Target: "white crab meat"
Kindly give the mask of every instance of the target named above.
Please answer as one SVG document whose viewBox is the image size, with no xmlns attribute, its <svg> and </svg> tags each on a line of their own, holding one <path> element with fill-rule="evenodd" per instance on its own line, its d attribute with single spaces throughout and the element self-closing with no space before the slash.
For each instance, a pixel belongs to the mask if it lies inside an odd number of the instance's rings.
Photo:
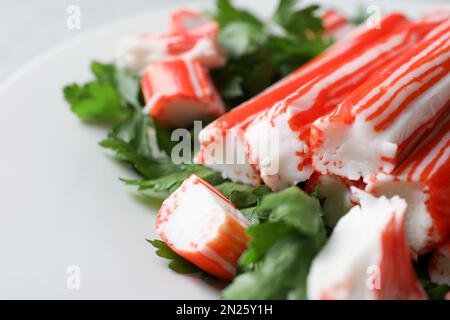
<svg viewBox="0 0 450 320">
<path fill-rule="evenodd" d="M 431 280 L 434 283 L 440 285 L 444 284 L 450 286 L 450 238 L 434 250 L 430 260 L 428 272 Z"/>
<path fill-rule="evenodd" d="M 327 243 L 313 261 L 307 281 L 308 295 L 309 299 L 424 299 L 426 295 L 417 280 L 414 272 L 407 242 L 404 222 L 406 209 L 406 202 L 397 196 L 389 199 L 385 197 L 376 198 L 352 186 L 352 191 L 359 200 L 360 205 L 353 207 L 350 212 L 340 219 Z"/>
</svg>

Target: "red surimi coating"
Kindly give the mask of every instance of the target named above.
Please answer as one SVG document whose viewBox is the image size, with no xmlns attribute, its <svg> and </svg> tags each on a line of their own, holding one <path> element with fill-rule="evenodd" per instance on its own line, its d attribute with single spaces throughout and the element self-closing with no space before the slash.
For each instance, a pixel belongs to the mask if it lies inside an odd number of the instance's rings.
<svg viewBox="0 0 450 320">
<path fill-rule="evenodd" d="M 342 14 L 335 10 L 326 10 L 322 15 L 322 21 L 324 29 L 326 34 L 332 35 L 335 40 L 339 40 L 346 36 L 354 27 L 348 20 L 347 18 L 342 15 Z"/>
<path fill-rule="evenodd" d="M 415 254 L 423 254 L 428 252 L 450 235 L 450 114 L 448 109 L 445 115 L 439 120 L 436 126 L 427 132 L 427 136 L 418 146 L 413 153 L 406 158 L 390 175 L 379 174 L 371 178 L 367 189 L 376 194 L 382 194 L 395 192 L 401 195 L 404 193 L 409 205 L 407 218 L 408 222 L 410 243 Z"/>
<path fill-rule="evenodd" d="M 427 298 L 425 293 L 417 281 L 417 277 L 411 263 L 411 258 L 408 244 L 406 240 L 405 219 L 404 215 L 399 219 L 393 216 L 383 231 L 381 239 L 382 243 L 381 250 L 380 275 L 381 275 L 381 287 L 374 290 L 376 298 L 380 300 L 423 299 Z"/>
<path fill-rule="evenodd" d="M 310 148 L 310 129 L 313 122 L 320 117 L 326 115 L 332 111 L 357 88 L 370 77 L 378 72 L 386 64 L 394 60 L 408 48 L 414 45 L 437 25 L 436 23 L 407 23 L 397 28 L 389 31 L 386 36 L 371 43 L 370 47 L 360 51 L 355 51 L 342 58 L 335 68 L 331 68 L 303 86 L 280 102 L 259 116 L 246 128 L 245 137 L 247 141 L 250 159 L 258 164 L 269 158 L 272 163 L 279 161 L 280 170 L 276 172 L 270 172 L 259 165 L 262 179 L 272 190 L 278 190 L 308 179 L 312 172 Z M 261 140 L 267 140 L 277 132 L 280 136 L 279 154 L 274 153 L 270 156 L 257 150 L 260 145 Z M 292 141 L 288 145 L 287 141 Z"/>
<path fill-rule="evenodd" d="M 314 124 L 312 132 L 311 143 L 314 155 L 313 159 L 315 169 L 323 173 L 332 173 L 344 176 L 350 179 L 368 178 L 380 171 L 390 173 L 405 158 L 416 145 L 422 134 L 433 125 L 443 112 L 449 108 L 450 99 L 450 21 L 442 24 L 431 32 L 419 43 L 397 58 L 394 62 L 383 68 L 381 72 L 354 91 L 333 113 L 317 120 Z"/>
<path fill-rule="evenodd" d="M 219 26 L 217 22 L 209 19 L 197 12 L 187 9 L 181 9 L 171 13 L 169 28 L 168 37 L 176 37 L 179 41 L 173 41 L 168 43 L 168 53 L 171 55 L 178 55 L 186 53 L 194 48 L 198 44 L 200 40 L 207 40 L 212 48 L 199 48 L 197 54 L 204 65 L 209 68 L 221 67 L 225 62 L 225 51 L 219 46 Z M 202 53 L 201 51 L 205 51 L 207 50 L 212 50 L 211 54 Z"/>
<path fill-rule="evenodd" d="M 332 47 L 308 63 L 298 68 L 288 76 L 248 101 L 235 108 L 215 121 L 212 125 L 224 128 L 229 128 L 242 123 L 248 123 L 258 113 L 274 105 L 274 104 L 293 92 L 301 86 L 328 69 L 332 68 L 351 52 L 363 48 L 370 46 L 371 42 L 383 36 L 386 33 L 376 29 L 361 29 L 339 43 L 339 51 Z M 382 19 L 381 26 L 382 30 L 389 30 L 398 26 L 408 21 L 405 16 L 397 13 L 393 13 Z M 346 47 L 345 51 L 342 47 Z"/>
<path fill-rule="evenodd" d="M 204 66 L 200 63 L 194 60 L 178 59 L 180 60 L 167 60 L 150 64 L 145 70 L 141 84 L 144 97 L 146 102 L 146 106 L 144 112 L 150 115 L 159 123 L 163 126 L 170 127 L 182 127 L 191 124 L 193 120 L 206 119 L 210 117 L 219 115 L 224 112 L 224 107 L 212 83 Z"/>
</svg>

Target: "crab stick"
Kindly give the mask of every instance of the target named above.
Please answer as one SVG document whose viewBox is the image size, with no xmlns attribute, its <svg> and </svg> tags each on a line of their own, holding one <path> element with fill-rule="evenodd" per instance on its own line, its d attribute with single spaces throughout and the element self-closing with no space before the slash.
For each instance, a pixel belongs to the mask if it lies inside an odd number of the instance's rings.
<svg viewBox="0 0 450 320">
<path fill-rule="evenodd" d="M 246 234 L 246 230 L 249 224 L 236 207 L 209 184 L 193 174 L 173 193 L 164 202 L 157 215 L 156 228 L 163 241 L 175 252 L 203 270 L 223 280 L 232 280 L 235 274 L 237 262 L 241 254 L 246 248 L 249 239 Z"/>
<path fill-rule="evenodd" d="M 385 197 L 376 198 L 356 188 L 352 188 L 352 191 L 359 200 L 360 205 L 354 207 L 345 216 L 340 219 L 327 243 L 313 261 L 307 280 L 308 299 L 317 299 L 339 300 L 344 299 L 425 299 L 426 295 L 418 282 L 413 268 L 406 237 L 405 226 L 406 201 L 396 196 L 389 199 Z"/>
<path fill-rule="evenodd" d="M 255 164 L 259 169 L 262 180 L 273 190 L 280 190 L 288 186 L 307 180 L 313 172 L 310 149 L 310 129 L 313 122 L 320 117 L 332 112 L 336 107 L 340 103 L 371 76 L 376 73 L 388 63 L 394 60 L 408 48 L 416 44 L 418 40 L 426 35 L 437 24 L 433 23 L 408 23 L 391 31 L 385 36 L 372 43 L 370 47 L 348 53 L 346 57 L 341 59 L 334 67 L 329 69 L 260 115 L 246 128 L 245 135 L 250 162 Z M 268 143 L 274 136 L 278 137 L 279 143 L 275 148 L 267 147 Z"/>
<path fill-rule="evenodd" d="M 322 22 L 326 33 L 331 35 L 335 40 L 340 40 L 348 34 L 348 33 L 354 29 L 354 26 L 349 22 L 347 18 L 346 18 L 337 11 L 333 10 L 326 10 L 322 15 Z"/>
<path fill-rule="evenodd" d="M 318 199 L 320 199 L 322 204 L 324 223 L 331 228 L 335 227 L 340 218 L 346 214 L 353 206 L 357 204 L 357 199 L 355 199 L 350 189 L 352 186 L 356 186 L 361 189 L 365 189 L 365 184 L 359 181 L 353 181 L 334 175 L 323 175 L 315 172 L 308 180 L 305 185 L 305 191 L 309 193 L 315 193 Z"/>
<path fill-rule="evenodd" d="M 225 50 L 219 45 L 219 24 L 215 21 L 211 20 L 201 13 L 187 9 L 181 9 L 175 11 L 171 14 L 169 28 L 169 35 L 181 35 L 185 38 L 184 42 L 188 47 L 185 49 L 179 50 L 179 53 L 183 53 L 188 56 L 196 59 L 209 68 L 216 68 L 224 65 L 226 61 L 226 55 Z M 172 54 L 176 54 L 175 50 L 177 46 L 173 46 L 168 50 L 172 49 Z"/>
<path fill-rule="evenodd" d="M 224 177 L 236 181 L 256 185 L 261 182 L 258 170 L 247 160 L 243 133 L 251 121 L 260 114 L 305 84 L 345 61 L 347 57 L 357 51 L 361 51 L 371 46 L 371 43 L 382 37 L 386 32 L 408 22 L 402 14 L 390 14 L 381 20 L 381 29 L 370 29 L 359 27 L 354 30 L 343 39 L 337 42 L 325 52 L 306 64 L 253 98 L 230 111 L 209 125 L 201 131 L 199 137 L 201 148 L 196 158 L 196 162 L 207 166 L 221 172 Z M 235 155 L 229 159 L 224 158 L 230 154 Z"/>
<path fill-rule="evenodd" d="M 147 33 L 124 38 L 118 41 L 116 45 L 116 62 L 118 67 L 126 69 L 139 74 L 151 63 L 158 62 L 163 60 L 185 58 L 196 59 L 208 68 L 212 68 L 222 66 L 226 60 L 226 56 L 224 50 L 220 47 L 218 39 L 219 28 L 217 23 L 207 19 L 203 16 L 197 13 L 189 11 L 177 11 L 172 14 L 169 32 L 161 35 L 154 35 Z"/>
<path fill-rule="evenodd" d="M 384 66 L 377 75 L 356 90 L 332 113 L 319 119 L 314 123 L 311 138 L 314 168 L 319 172 L 336 174 L 354 180 L 362 178 L 366 180 L 379 172 L 390 173 L 410 152 L 415 146 L 423 133 L 429 128 L 435 125 L 436 120 L 450 105 L 450 20 L 436 28 L 419 43 L 404 53 L 395 61 L 388 66 Z"/>
<path fill-rule="evenodd" d="M 450 286 L 450 238 L 447 240 L 434 250 L 429 263 L 428 273 L 432 282 L 439 285 L 445 284 Z"/>
<path fill-rule="evenodd" d="M 450 115 L 448 111 L 446 117 L 440 120 L 437 126 L 433 128 L 410 156 L 390 174 L 380 173 L 370 179 L 367 190 L 377 195 L 391 196 L 396 194 L 408 201 L 407 223 L 408 239 L 413 253 L 417 255 L 427 253 L 450 235 Z"/>
<path fill-rule="evenodd" d="M 179 59 L 181 60 L 166 60 L 150 64 L 145 70 L 141 83 L 142 90 L 146 103 L 144 110 L 145 113 L 151 116 L 161 125 L 165 127 L 182 127 L 189 126 L 194 120 L 207 119 L 222 114 L 225 110 L 222 102 L 212 83 L 204 66 L 195 60 Z"/>
</svg>

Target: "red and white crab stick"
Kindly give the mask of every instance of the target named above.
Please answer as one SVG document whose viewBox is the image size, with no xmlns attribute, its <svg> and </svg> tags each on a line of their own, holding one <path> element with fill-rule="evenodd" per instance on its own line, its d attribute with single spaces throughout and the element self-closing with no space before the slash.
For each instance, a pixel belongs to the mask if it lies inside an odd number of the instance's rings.
<svg viewBox="0 0 450 320">
<path fill-rule="evenodd" d="M 449 238 L 433 251 L 429 264 L 428 273 L 432 282 L 439 285 L 444 284 L 450 286 L 450 238 Z M 446 294 L 450 297 L 450 292 Z"/>
<path fill-rule="evenodd" d="M 325 32 L 331 35 L 335 40 L 339 40 L 346 36 L 350 32 L 355 28 L 348 20 L 348 19 L 341 14 L 335 10 L 326 10 L 322 15 L 322 20 Z"/>
<path fill-rule="evenodd" d="M 389 199 L 385 197 L 376 198 L 356 188 L 351 189 L 359 200 L 360 205 L 353 207 L 345 216 L 340 219 L 327 243 L 313 261 L 307 281 L 308 298 L 330 300 L 355 299 L 426 299 L 426 295 L 417 280 L 413 267 L 406 236 L 405 227 L 406 201 L 396 196 Z"/>
<path fill-rule="evenodd" d="M 222 114 L 225 110 L 224 106 L 211 80 L 205 67 L 200 63 L 194 60 L 182 59 L 177 60 L 166 60 L 150 64 L 145 70 L 141 81 L 141 85 L 146 104 L 143 112 L 153 117 L 160 125 L 167 127 L 184 127 L 190 125 L 194 120 L 207 119 Z"/>
<path fill-rule="evenodd" d="M 250 225 L 236 207 L 208 183 L 193 174 L 173 193 L 164 202 L 157 215 L 156 228 L 163 241 L 175 252 L 203 270 L 221 279 L 228 281 L 232 280 L 235 274 L 237 262 L 242 252 L 246 249 L 249 238 L 246 234 L 246 229 Z"/>
<path fill-rule="evenodd" d="M 172 13 L 168 33 L 160 35 L 154 35 L 146 33 L 121 39 L 116 46 L 116 63 L 120 67 L 140 74 L 149 64 L 163 60 L 185 58 L 196 59 L 208 68 L 218 67 L 224 64 L 226 60 L 225 54 L 218 41 L 219 27 L 217 22 L 209 20 L 202 15 L 196 12 L 188 10 L 180 10 Z"/>
<path fill-rule="evenodd" d="M 372 42 L 382 37 L 388 31 L 408 21 L 403 15 L 393 13 L 383 18 L 381 22 L 381 29 L 368 29 L 364 27 L 358 27 L 345 38 L 337 42 L 325 52 L 253 98 L 230 111 L 209 125 L 200 133 L 199 138 L 201 145 L 200 151 L 195 161 L 221 172 L 223 176 L 232 180 L 255 185 L 260 182 L 260 177 L 258 172 L 247 159 L 243 135 L 244 131 L 250 122 L 259 114 L 272 106 L 302 86 L 343 61 L 354 52 L 370 47 Z M 232 161 L 226 161 L 229 154 Z"/>
<path fill-rule="evenodd" d="M 428 252 L 450 235 L 450 114 L 447 110 L 447 116 L 439 122 L 438 126 L 434 128 L 408 158 L 390 174 L 380 173 L 370 179 L 367 190 L 373 194 L 391 196 L 395 194 L 405 199 L 408 204 L 408 208 L 406 220 L 407 224 L 408 238 L 412 251 L 417 256 Z"/>
<path fill-rule="evenodd" d="M 188 46 L 179 53 L 184 53 L 184 56 L 196 59 L 208 68 L 215 68 L 224 65 L 226 61 L 226 55 L 225 50 L 219 45 L 219 26 L 217 22 L 210 19 L 198 12 L 187 9 L 180 9 L 172 13 L 170 18 L 169 31 L 169 35 L 183 35 L 185 42 Z M 173 50 L 177 48 L 172 48 Z"/>
<path fill-rule="evenodd" d="M 314 168 L 321 173 L 331 173 L 346 177 L 352 180 L 367 179 L 379 172 L 391 173 L 416 144 L 426 129 L 435 125 L 436 120 L 444 110 L 449 108 L 450 94 L 450 20 L 436 28 L 419 43 L 404 53 L 393 63 L 382 68 L 381 72 L 354 91 L 333 113 L 319 119 L 314 123 L 311 136 Z"/>
<path fill-rule="evenodd" d="M 436 26 L 436 23 L 408 23 L 393 30 L 384 30 L 387 35 L 371 43 L 369 47 L 350 52 L 332 67 L 325 71 L 293 93 L 260 115 L 246 128 L 245 135 L 250 161 L 258 166 L 262 180 L 273 190 L 280 190 L 288 186 L 307 180 L 313 172 L 310 149 L 310 129 L 313 122 L 317 119 L 333 111 L 339 103 L 343 101 L 369 77 L 378 72 L 388 63 L 394 60 L 408 48 L 415 44 Z M 267 144 L 274 136 L 279 138 L 279 145 L 269 148 Z"/>
</svg>

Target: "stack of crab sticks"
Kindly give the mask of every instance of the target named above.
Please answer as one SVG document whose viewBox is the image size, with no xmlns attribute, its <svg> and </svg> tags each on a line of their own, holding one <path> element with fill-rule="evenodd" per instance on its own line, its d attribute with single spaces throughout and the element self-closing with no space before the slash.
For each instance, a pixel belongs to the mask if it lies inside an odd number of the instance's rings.
<svg viewBox="0 0 450 320">
<path fill-rule="evenodd" d="M 372 43 L 383 37 L 387 30 L 395 29 L 407 23 L 406 17 L 400 14 L 392 13 L 383 18 L 380 24 L 382 29 L 368 29 L 364 26 L 358 27 L 341 40 L 337 42 L 325 52 L 253 98 L 227 113 L 210 124 L 200 132 L 199 137 L 201 148 L 195 160 L 197 162 L 221 172 L 224 178 L 229 178 L 234 181 L 257 185 L 261 180 L 256 164 L 250 162 L 247 156 L 244 134 L 250 123 L 256 118 L 260 118 L 263 113 L 294 92 L 299 88 L 346 61 L 349 56 L 355 56 L 358 52 L 362 52 L 371 47 Z M 399 50 L 401 40 L 396 41 Z"/>
<path fill-rule="evenodd" d="M 314 171 L 311 158 L 311 145 L 317 144 L 315 140 L 310 142 L 310 129 L 313 122 L 317 119 L 328 114 L 335 109 L 338 104 L 346 99 L 362 84 L 373 75 L 377 74 L 387 64 L 401 56 L 406 50 L 414 45 L 438 24 L 431 22 L 410 22 L 388 31 L 386 35 L 360 50 L 353 50 L 310 82 L 306 83 L 293 93 L 280 101 L 256 118 L 245 130 L 245 136 L 250 163 L 254 163 L 259 170 L 262 180 L 273 190 L 280 190 L 288 186 L 307 180 Z M 269 137 L 278 136 L 279 143 L 276 148 L 268 146 Z M 349 178 L 355 181 L 354 176 Z"/>
<path fill-rule="evenodd" d="M 225 55 L 218 42 L 218 36 L 219 28 L 217 22 L 206 19 L 203 15 L 189 10 L 180 10 L 174 12 L 170 18 L 169 33 L 161 35 L 144 34 L 123 39 L 117 43 L 116 61 L 119 67 L 142 75 L 142 89 L 146 103 L 144 112 L 154 118 L 163 127 L 182 127 L 187 126 L 195 120 L 205 120 L 222 114 L 225 110 L 224 106 L 208 74 L 208 69 L 222 66 L 226 60 Z"/>
</svg>

